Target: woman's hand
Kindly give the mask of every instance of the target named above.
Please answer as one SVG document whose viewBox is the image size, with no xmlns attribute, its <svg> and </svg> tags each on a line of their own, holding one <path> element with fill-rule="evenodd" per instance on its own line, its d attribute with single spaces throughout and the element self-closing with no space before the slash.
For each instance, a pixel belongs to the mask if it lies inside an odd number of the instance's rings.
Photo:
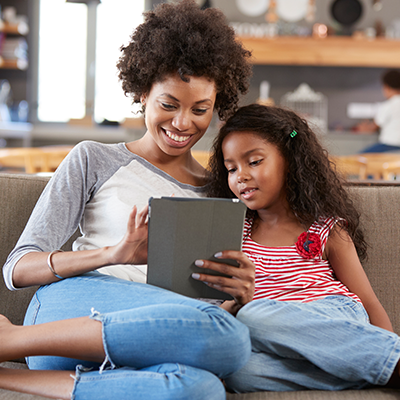
<svg viewBox="0 0 400 400">
<path fill-rule="evenodd" d="M 133 207 L 128 220 L 127 230 L 122 240 L 116 245 L 109 248 L 110 255 L 109 256 L 110 264 L 147 264 L 148 227 L 148 205 L 138 212 L 136 206 Z"/>
<path fill-rule="evenodd" d="M 76 276 L 81 274 L 107 265 L 118 264 L 143 264 L 147 262 L 147 248 L 148 226 L 147 220 L 148 212 L 148 207 L 146 207 L 138 213 L 136 205 L 133 208 L 129 217 L 127 231 L 122 240 L 117 245 L 98 249 L 90 250 L 73 251 L 58 253 L 52 256 L 53 267 L 59 275 L 65 278 Z M 58 281 L 49 268 L 47 262 L 48 252 L 38 252 L 34 251 L 25 255 L 19 260 L 14 269 L 13 282 L 15 286 L 20 288 L 35 285 L 42 285 Z"/>
<path fill-rule="evenodd" d="M 234 301 L 225 301 L 221 307 L 234 314 L 244 305 L 253 300 L 255 281 L 255 266 L 242 251 L 224 251 L 215 255 L 216 258 L 227 259 L 238 261 L 239 267 L 207 260 L 196 260 L 195 265 L 201 268 L 206 268 L 229 276 L 227 277 L 217 275 L 199 274 L 192 274 L 193 278 L 204 282 L 211 287 L 230 294 L 234 299 Z"/>
</svg>

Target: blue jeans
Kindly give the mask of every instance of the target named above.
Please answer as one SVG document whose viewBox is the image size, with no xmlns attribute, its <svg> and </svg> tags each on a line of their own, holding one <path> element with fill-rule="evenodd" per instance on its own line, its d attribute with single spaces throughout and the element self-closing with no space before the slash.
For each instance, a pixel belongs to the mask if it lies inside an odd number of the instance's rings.
<svg viewBox="0 0 400 400">
<path fill-rule="evenodd" d="M 89 315 L 102 323 L 104 347 L 110 369 L 95 363 L 59 357 L 30 357 L 27 361 L 30 369 L 51 369 L 74 370 L 79 364 L 73 398 L 80 399 L 94 398 L 99 399 L 131 399 L 134 394 L 134 399 L 225 399 L 225 390 L 217 377 L 224 378 L 244 366 L 250 356 L 251 348 L 248 328 L 219 307 L 148 285 L 126 281 L 94 272 L 68 279 L 39 288 L 27 311 L 24 324 L 29 325 Z M 94 367 L 93 371 L 86 370 Z"/>
<path fill-rule="evenodd" d="M 361 389 L 370 385 L 385 385 L 390 378 L 400 357 L 400 339 L 396 334 L 371 325 L 364 307 L 358 302 L 343 296 L 329 296 L 323 299 L 307 303 L 277 301 L 266 299 L 256 300 L 243 307 L 236 317 L 249 327 L 252 344 L 252 354 L 246 366 L 226 379 L 227 387 L 236 392 L 269 391 L 286 391 L 312 389 L 323 390 Z"/>
<path fill-rule="evenodd" d="M 398 146 L 388 145 L 381 143 L 376 143 L 366 148 L 360 152 L 361 154 L 366 153 L 378 153 L 394 151 L 399 151 L 400 149 L 400 147 Z"/>
</svg>

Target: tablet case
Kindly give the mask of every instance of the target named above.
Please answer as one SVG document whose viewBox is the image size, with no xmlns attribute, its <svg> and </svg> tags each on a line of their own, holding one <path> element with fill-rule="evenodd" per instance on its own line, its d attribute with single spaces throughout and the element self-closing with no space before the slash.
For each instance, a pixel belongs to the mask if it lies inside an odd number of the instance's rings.
<svg viewBox="0 0 400 400">
<path fill-rule="evenodd" d="M 215 253 L 225 250 L 241 250 L 242 239 L 246 206 L 237 199 L 191 198 L 163 197 L 150 199 L 149 218 L 148 263 L 147 283 L 167 289 L 193 298 L 233 299 L 230 295 L 210 287 L 204 283 L 194 279 L 190 276 L 194 272 L 215 274 L 215 272 L 196 267 L 193 262 L 198 259 L 205 259 L 228 263 L 237 266 L 236 261 L 213 258 Z"/>
</svg>

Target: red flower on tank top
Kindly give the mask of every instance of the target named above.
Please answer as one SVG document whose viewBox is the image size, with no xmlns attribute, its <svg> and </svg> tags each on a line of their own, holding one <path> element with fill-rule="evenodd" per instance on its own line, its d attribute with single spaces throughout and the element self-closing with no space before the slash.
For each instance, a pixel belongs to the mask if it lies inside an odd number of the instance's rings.
<svg viewBox="0 0 400 400">
<path fill-rule="evenodd" d="M 295 245 L 298 253 L 303 257 L 307 259 L 314 258 L 320 254 L 322 246 L 320 238 L 318 234 L 308 232 L 304 232 L 299 236 Z"/>
</svg>

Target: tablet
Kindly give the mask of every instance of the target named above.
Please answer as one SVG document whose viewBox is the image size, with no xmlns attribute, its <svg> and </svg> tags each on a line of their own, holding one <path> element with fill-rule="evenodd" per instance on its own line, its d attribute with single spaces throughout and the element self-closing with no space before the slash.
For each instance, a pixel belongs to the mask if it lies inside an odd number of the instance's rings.
<svg viewBox="0 0 400 400">
<path fill-rule="evenodd" d="M 233 299 L 230 295 L 217 290 L 191 277 L 193 272 L 214 274 L 216 272 L 196 267 L 193 262 L 198 259 L 204 259 L 222 262 L 237 266 L 236 261 L 217 259 L 213 255 L 224 250 L 241 250 L 242 239 L 246 206 L 237 199 L 193 198 L 161 197 L 163 198 L 151 198 L 149 202 L 148 261 L 147 283 L 157 286 L 194 298 Z"/>
</svg>

